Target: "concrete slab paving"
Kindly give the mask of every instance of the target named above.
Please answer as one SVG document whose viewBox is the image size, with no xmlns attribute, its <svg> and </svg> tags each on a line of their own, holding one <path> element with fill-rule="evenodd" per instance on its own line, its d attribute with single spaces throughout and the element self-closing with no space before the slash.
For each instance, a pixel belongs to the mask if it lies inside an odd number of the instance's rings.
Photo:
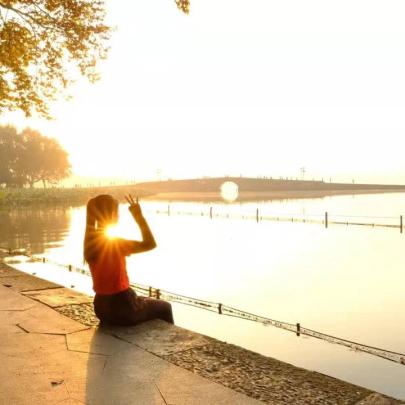
<svg viewBox="0 0 405 405">
<path fill-rule="evenodd" d="M 0 266 L 0 278 L 8 276 L 23 276 L 26 274 L 24 273 L 19 271 L 9 266 L 1 265 Z"/>
<path fill-rule="evenodd" d="M 186 370 L 181 369 L 182 373 L 170 368 L 161 376 L 159 382 L 157 382 L 158 387 L 167 404 L 186 405 L 192 404 L 195 405 L 218 404 L 247 405 L 259 404 L 260 402 L 252 398 L 247 397 L 235 391 L 228 389 L 224 391 L 223 386 L 218 384 L 212 385 L 211 381 L 199 376 L 191 374 L 186 374 Z M 190 376 L 194 379 L 190 382 Z"/>
<path fill-rule="evenodd" d="M 33 363 L 46 361 L 54 352 L 66 351 L 66 345 L 65 336 L 61 335 L 47 335 L 27 333 L 19 334 L 17 335 L 12 333 L 2 335 L 2 341 L 0 347 L 0 355 L 11 357 L 16 361 L 20 359 L 23 361 L 29 360 L 29 362 Z M 15 369 L 15 365 L 14 362 L 9 364 L 9 369 Z"/>
<path fill-rule="evenodd" d="M 52 375 L 52 381 L 58 383 L 62 382 L 66 385 L 71 397 L 73 392 L 84 393 L 87 389 L 88 379 L 89 373 L 96 374 L 102 374 L 107 362 L 108 356 L 96 354 L 79 352 L 66 350 L 66 347 L 65 350 L 56 352 L 50 354 L 46 362 L 43 363 L 43 367 Z"/>
<path fill-rule="evenodd" d="M 31 375 L 28 377 L 18 376 L 13 377 L 16 382 L 18 381 L 18 387 L 15 387 L 15 382 L 10 384 L 14 387 L 14 390 L 8 390 L 0 384 L 0 389 L 2 389 L 0 401 L 0 405 L 25 405 L 56 404 L 62 401 L 70 398 L 66 386 L 63 384 L 59 386 L 52 387 L 47 380 L 44 379 L 39 376 Z"/>
<path fill-rule="evenodd" d="M 61 364 L 51 364 L 52 355 L 65 349 L 64 336 L 42 335 L 38 335 L 26 333 L 11 334 L 3 334 L 1 338 L 0 357 L 0 361 L 2 365 L 0 368 L 0 404 L 29 404 L 54 403 L 70 397 L 64 385 L 51 383 L 58 377 L 58 369 Z M 46 367 L 48 361 L 53 367 Z"/>
<path fill-rule="evenodd" d="M 65 336 L 61 335 L 48 335 L 27 333 L 23 336 L 14 334 L 7 336 L 2 335 L 2 344 L 0 350 L 0 360 L 4 367 L 0 372 L 0 398 L 6 404 L 35 403 L 42 404 L 55 403 L 71 397 L 66 384 L 70 381 L 80 381 L 84 387 L 82 391 L 86 392 L 87 374 L 89 369 L 96 373 L 101 373 L 105 366 L 106 356 L 94 355 L 86 353 L 80 353 L 67 350 Z M 25 398 L 31 398 L 31 402 L 25 402 Z M 24 390 L 20 391 L 23 385 Z"/>
<path fill-rule="evenodd" d="M 34 307 L 37 305 L 36 302 L 28 298 L 22 296 L 21 294 L 17 293 L 2 285 L 0 285 L 0 311 L 24 311 Z"/>
<path fill-rule="evenodd" d="M 25 333 L 21 328 L 17 326 L 24 318 L 23 313 L 25 311 L 0 311 L 0 325 L 2 325 L 0 329 L 0 334 L 17 333 Z"/>
<path fill-rule="evenodd" d="M 117 336 L 146 350 L 159 356 L 167 355 L 179 352 L 193 348 L 207 345 L 212 341 L 209 337 L 192 332 L 177 326 L 172 325 L 160 320 L 154 320 L 132 327 L 100 327 L 104 332 Z"/>
<path fill-rule="evenodd" d="M 23 291 L 36 290 L 50 288 L 60 288 L 59 285 L 46 280 L 44 280 L 27 274 L 23 277 L 20 275 L 14 275 L 2 276 L 0 279 L 0 284 L 7 286 L 11 289 L 15 291 Z"/>
<path fill-rule="evenodd" d="M 142 349 L 136 346 L 131 345 L 131 347 L 108 358 L 104 371 L 104 376 L 111 381 L 118 380 L 134 379 L 145 382 L 159 380 L 162 373 L 169 369 L 171 367 L 177 367 Z M 142 363 L 142 367 L 138 366 Z"/>
<path fill-rule="evenodd" d="M 82 404 L 135 404 L 140 405 L 159 404 L 253 404 L 258 402 L 222 386 L 199 377 L 162 359 L 131 343 L 110 335 L 99 329 L 87 327 L 60 314 L 48 306 L 0 285 L 0 332 L 1 336 L 0 355 L 0 405 L 57 404 L 73 405 Z M 141 328 L 142 336 L 151 340 L 158 335 Z M 168 329 L 160 326 L 160 331 Z"/>
<path fill-rule="evenodd" d="M 159 392 L 166 404 L 259 404 L 257 401 L 235 392 L 227 388 L 198 376 L 163 360 L 147 352 L 140 348 L 133 346 L 132 348 L 120 352 L 108 358 L 102 377 L 102 388 L 112 395 L 114 390 L 131 384 L 131 381 L 136 381 L 141 383 L 145 386 L 152 387 Z M 129 403 L 143 403 L 134 401 Z"/>
<path fill-rule="evenodd" d="M 82 401 L 76 400 L 72 398 L 67 398 L 69 399 L 62 400 L 62 401 L 57 404 L 59 405 L 83 405 L 84 403 Z"/>
<path fill-rule="evenodd" d="M 23 321 L 19 323 L 19 326 L 28 332 L 32 333 L 53 334 L 66 334 L 88 329 L 88 327 L 81 324 L 62 315 L 45 305 L 41 306 L 38 305 L 29 309 L 25 312 L 27 316 L 25 317 Z"/>
<path fill-rule="evenodd" d="M 21 353 L 14 352 L 12 356 L 8 356 L 9 361 L 13 364 L 7 364 L 7 358 L 0 353 L 0 360 L 6 365 L 7 375 L 0 374 L 0 386 L 1 398 L 9 400 L 4 402 L 15 404 L 25 403 L 25 398 L 30 398 L 32 402 L 26 402 L 33 404 L 54 404 L 71 397 L 67 382 L 77 380 L 86 386 L 88 368 L 102 372 L 105 362 L 105 356 L 100 356 L 67 351 L 63 336 L 25 334 L 40 340 L 36 342 L 25 340 L 26 350 Z M 49 338 L 58 338 L 62 340 L 55 343 Z M 24 387 L 21 393 L 20 387 Z M 48 349 L 53 346 L 52 350 Z"/>
<path fill-rule="evenodd" d="M 85 404 L 81 401 L 76 400 L 71 398 L 67 398 L 67 399 L 61 401 L 56 404 L 61 405 L 83 405 Z"/>
<path fill-rule="evenodd" d="M 106 364 L 102 372 L 88 363 L 86 381 L 80 379 L 69 379 L 66 384 L 71 397 L 87 403 L 102 404 L 170 404 L 185 403 L 192 404 L 196 403 L 213 404 L 254 404 L 258 402 L 220 386 L 177 367 L 135 346 L 131 347 L 111 356 L 106 356 Z M 184 392 L 187 398 L 186 402 L 168 401 L 161 389 L 159 388 L 162 381 L 167 381 L 163 385 L 167 386 L 177 375 L 178 385 L 171 391 L 177 393 L 178 397 L 182 397 Z M 198 391 L 194 391 L 197 386 Z"/>
<path fill-rule="evenodd" d="M 80 387 L 81 381 L 76 381 L 80 384 L 74 385 L 70 380 L 66 386 L 72 399 L 78 400 L 85 404 L 94 405 L 152 405 L 168 405 L 162 397 L 159 391 L 153 383 L 146 384 L 135 380 L 128 380 L 128 379 L 111 382 L 104 377 L 103 373 L 95 375 L 90 371 L 84 386 Z"/>
<path fill-rule="evenodd" d="M 259 404 L 252 396 L 271 404 L 334 404 L 347 403 L 393 405 L 401 402 L 340 381 L 341 388 L 327 396 L 318 394 L 329 387 L 331 378 L 291 366 L 232 345 L 167 324 L 162 321 L 154 321 L 129 328 L 89 328 L 61 314 L 47 305 L 31 298 L 38 291 L 30 291 L 25 295 L 0 285 L 0 378 L 0 405 L 41 404 L 63 404 L 67 405 L 88 404 L 146 404 L 216 404 Z M 282 370 L 289 382 L 277 388 L 273 370 Z M 55 306 L 58 311 L 64 308 L 85 308 L 92 313 L 91 303 Z M 364 400 L 358 402 L 340 393 L 346 389 Z M 264 383 L 265 387 L 258 395 L 254 390 Z M 45 296 L 49 295 L 61 289 L 46 290 Z M 301 381 L 296 378 L 297 372 L 302 374 Z M 255 389 L 246 386 L 246 382 L 253 384 Z M 26 273 L 14 276 L 24 278 Z M 247 393 L 248 397 L 238 392 Z"/>
<path fill-rule="evenodd" d="M 75 304 L 92 303 L 93 298 L 77 292 L 67 288 L 60 288 L 55 289 L 47 289 L 36 291 L 24 291 L 23 294 L 31 298 L 41 302 L 53 308 L 69 305 Z"/>
<path fill-rule="evenodd" d="M 112 355 L 120 351 L 130 348 L 131 344 L 104 333 L 99 332 L 96 328 L 91 328 L 86 330 L 66 335 L 66 343 L 69 350 L 95 354 Z"/>
<path fill-rule="evenodd" d="M 9 313 L 15 311 L 20 313 L 18 315 L 14 315 L 14 319 L 19 320 L 14 324 L 18 324 L 20 328 L 28 332 L 35 333 L 62 334 L 71 333 L 87 329 L 87 327 L 62 315 L 48 307 L 6 287 L 0 285 L 0 313 L 5 312 Z M 5 316 L 3 313 L 3 320 Z"/>
</svg>

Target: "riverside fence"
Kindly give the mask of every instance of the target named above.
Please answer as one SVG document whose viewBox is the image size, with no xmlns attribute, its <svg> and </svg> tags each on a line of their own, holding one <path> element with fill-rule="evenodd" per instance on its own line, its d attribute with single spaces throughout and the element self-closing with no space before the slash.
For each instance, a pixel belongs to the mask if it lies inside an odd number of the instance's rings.
<svg viewBox="0 0 405 405">
<path fill-rule="evenodd" d="M 219 218 L 226 219 L 234 219 L 253 220 L 258 223 L 264 221 L 316 224 L 320 224 L 327 228 L 333 225 L 358 226 L 363 226 L 375 228 L 380 227 L 398 229 L 402 235 L 404 227 L 403 215 L 395 216 L 387 216 L 347 215 L 332 214 L 327 211 L 320 214 L 304 215 L 306 214 L 269 214 L 257 208 L 254 211 L 241 213 L 235 212 L 224 212 L 220 210 L 216 210 L 214 206 L 210 206 L 205 210 L 179 210 L 169 204 L 166 207 L 158 209 L 144 209 L 145 212 L 169 216 L 178 215 L 202 217 L 207 217 L 211 219 Z"/>
<path fill-rule="evenodd" d="M 165 300 L 182 304 L 217 313 L 218 314 L 256 322 L 275 327 L 294 333 L 298 336 L 304 335 L 346 347 L 352 350 L 367 353 L 405 366 L 405 354 L 376 347 L 353 341 L 327 334 L 304 327 L 301 323 L 290 323 L 251 313 L 232 307 L 222 303 L 214 302 L 186 296 L 164 290 L 159 288 L 133 283 L 131 283 L 131 287 L 140 295 Z M 43 256 L 30 255 L 27 251 L 19 249 L 14 250 L 9 248 L 0 247 L 0 250 L 9 255 L 22 255 L 28 258 L 33 262 L 48 263 L 66 269 L 70 272 L 74 272 L 91 277 L 90 271 L 86 269 L 77 267 L 70 264 L 65 264 L 51 260 Z M 76 287 L 71 284 L 71 288 Z"/>
</svg>

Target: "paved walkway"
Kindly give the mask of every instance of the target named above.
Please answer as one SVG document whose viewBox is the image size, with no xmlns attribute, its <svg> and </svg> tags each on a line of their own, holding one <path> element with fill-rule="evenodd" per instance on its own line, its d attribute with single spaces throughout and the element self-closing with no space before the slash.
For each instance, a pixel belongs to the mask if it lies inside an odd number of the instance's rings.
<svg viewBox="0 0 405 405">
<path fill-rule="evenodd" d="M 0 284 L 0 405 L 23 404 L 127 404 L 255 404 L 259 402 L 176 366 L 154 355 L 134 344 L 112 335 L 112 330 L 103 330 L 86 326 L 62 315 L 48 306 L 43 304 Z"/>
<path fill-rule="evenodd" d="M 299 368 L 161 321 L 153 321 L 129 328 L 100 328 L 92 310 L 92 298 L 61 286 L 16 270 L 0 262 L 0 405 L 29 404 L 144 404 L 259 404 L 253 397 L 273 405 L 354 405 L 394 405 L 402 402 L 334 378 Z"/>
</svg>

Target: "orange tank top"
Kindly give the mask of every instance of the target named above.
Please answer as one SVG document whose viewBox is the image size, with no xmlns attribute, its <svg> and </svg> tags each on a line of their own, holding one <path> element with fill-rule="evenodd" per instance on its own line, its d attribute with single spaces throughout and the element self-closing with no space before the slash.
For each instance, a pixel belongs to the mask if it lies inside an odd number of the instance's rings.
<svg viewBox="0 0 405 405">
<path fill-rule="evenodd" d="M 126 269 L 126 257 L 120 249 L 107 249 L 107 252 L 102 253 L 97 259 L 89 264 L 90 269 L 93 281 L 93 289 L 96 294 L 107 295 L 116 294 L 129 288 L 129 281 Z"/>
</svg>

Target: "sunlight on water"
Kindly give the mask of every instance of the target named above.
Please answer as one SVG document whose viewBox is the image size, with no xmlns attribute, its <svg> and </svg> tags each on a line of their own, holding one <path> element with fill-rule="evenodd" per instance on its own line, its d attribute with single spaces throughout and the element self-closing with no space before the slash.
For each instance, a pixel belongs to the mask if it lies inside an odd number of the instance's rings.
<svg viewBox="0 0 405 405">
<path fill-rule="evenodd" d="M 231 181 L 226 181 L 228 182 L 224 182 L 221 186 L 221 195 L 223 199 L 227 202 L 233 202 L 238 199 L 239 192 L 238 185 L 235 183 Z"/>
<path fill-rule="evenodd" d="M 336 197 L 316 200 L 237 204 L 212 204 L 176 203 L 167 208 L 167 203 L 157 202 L 142 203 L 142 208 L 154 233 L 158 246 L 155 250 L 127 258 L 128 275 L 133 282 L 150 285 L 177 293 L 218 302 L 271 318 L 293 323 L 300 322 L 303 326 L 326 333 L 394 351 L 405 352 L 405 298 L 403 292 L 405 273 L 403 269 L 405 234 L 401 234 L 398 228 L 385 228 L 333 225 L 326 229 L 322 223 L 304 223 L 256 220 L 256 209 L 261 216 L 272 215 L 319 218 L 328 210 L 330 219 L 351 216 L 372 222 L 398 224 L 405 202 L 405 194 Z M 174 313 L 177 324 L 300 366 L 315 370 L 401 398 L 405 398 L 405 367 L 400 365 L 313 339 L 298 337 L 286 331 L 175 304 Z M 82 248 L 85 225 L 85 208 L 34 210 L 1 211 L 0 245 L 16 248 L 30 246 L 33 253 L 44 253 L 49 259 L 83 268 Z M 15 265 L 23 270 L 91 294 L 91 279 L 47 264 L 24 263 Z M 140 240 L 141 234 L 126 205 L 121 205 L 115 234 L 121 237 Z"/>
</svg>

